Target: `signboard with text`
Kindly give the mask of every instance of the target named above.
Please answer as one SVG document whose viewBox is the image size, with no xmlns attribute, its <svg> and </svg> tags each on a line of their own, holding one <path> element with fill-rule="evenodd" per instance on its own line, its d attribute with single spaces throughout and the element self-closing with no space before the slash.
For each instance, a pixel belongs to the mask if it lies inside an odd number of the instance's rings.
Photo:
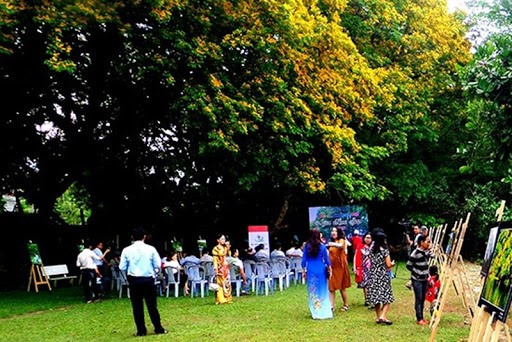
<svg viewBox="0 0 512 342">
<path fill-rule="evenodd" d="M 348 205 L 350 206 L 330 207 L 309 207 L 309 223 L 310 229 L 317 228 L 320 230 L 326 239 L 330 239 L 330 233 L 333 227 L 341 227 L 345 233 L 346 237 L 350 239 L 356 229 L 361 236 L 368 232 L 368 214 L 365 206 L 359 205 Z"/>
<path fill-rule="evenodd" d="M 265 245 L 265 250 L 269 255 L 270 253 L 269 237 L 268 226 L 248 226 L 248 238 L 249 246 L 254 249 L 255 249 L 255 247 L 261 244 Z"/>
</svg>

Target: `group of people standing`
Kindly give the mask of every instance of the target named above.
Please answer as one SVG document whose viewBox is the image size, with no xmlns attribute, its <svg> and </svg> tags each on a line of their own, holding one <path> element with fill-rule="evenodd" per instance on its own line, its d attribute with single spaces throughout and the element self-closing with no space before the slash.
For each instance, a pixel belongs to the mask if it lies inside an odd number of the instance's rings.
<svg viewBox="0 0 512 342">
<path fill-rule="evenodd" d="M 331 232 L 331 238 L 329 242 L 323 241 L 321 233 L 318 229 L 313 229 L 305 248 L 302 261 L 303 275 L 307 281 L 307 285 L 309 306 L 313 319 L 325 319 L 332 318 L 335 310 L 335 292 L 340 291 L 343 302 L 342 311 L 347 311 L 349 307 L 346 289 L 351 286 L 350 276 L 347 260 L 347 248 L 348 242 L 341 228 L 333 228 Z M 386 235 L 382 229 L 378 228 L 364 235 L 361 242 L 353 244 L 354 255 L 353 270 L 357 287 L 363 289 L 365 300 L 365 305 L 374 308 L 376 315 L 376 323 L 388 325 L 393 324 L 387 317 L 390 306 L 394 299 L 391 283 L 392 276 L 390 271 L 395 263 L 391 259 L 386 239 Z M 414 236 L 408 239 L 410 251 L 406 267 L 411 273 L 411 280 L 405 285 L 414 290 L 415 302 L 414 306 L 417 324 L 422 325 L 429 324 L 424 318 L 424 305 L 426 300 L 431 303 L 431 314 L 435 305 L 440 286 L 439 276 L 435 265 L 429 266 L 429 261 L 433 256 L 430 245 L 430 238 L 426 227 L 421 227 L 414 225 L 413 230 Z"/>
<path fill-rule="evenodd" d="M 332 318 L 335 310 L 335 292 L 340 291 L 343 302 L 342 311 L 349 310 L 348 298 L 346 289 L 351 286 L 350 273 L 347 259 L 348 251 L 348 242 L 342 229 L 334 227 L 331 232 L 331 241 L 327 242 L 322 241 L 321 234 L 318 229 L 314 229 L 310 232 L 310 236 L 305 248 L 302 261 L 303 274 L 306 278 L 310 311 L 314 319 L 325 319 Z M 388 270 L 395 264 L 390 258 L 386 242 L 386 234 L 380 229 L 375 229 L 371 234 L 367 234 L 357 242 L 352 244 L 354 251 L 354 271 L 358 287 L 363 289 L 365 296 L 365 304 L 374 307 L 377 317 L 377 324 L 393 324 L 386 316 L 390 305 L 394 300 L 391 284 L 391 279 L 388 274 Z"/>
<path fill-rule="evenodd" d="M 350 244 L 341 228 L 336 227 L 331 230 L 330 242 L 325 240 L 318 229 L 311 230 L 309 238 L 303 250 L 298 246 L 293 252 L 302 254 L 302 276 L 306 278 L 308 295 L 309 308 L 314 319 L 331 319 L 335 310 L 336 291 L 339 291 L 343 302 L 342 311 L 350 310 L 347 289 L 352 286 L 348 262 L 348 248 Z M 393 266 L 386 240 L 386 235 L 382 229 L 377 228 L 361 237 L 357 236 L 351 240 L 354 253 L 353 269 L 357 287 L 363 289 L 365 305 L 374 308 L 376 315 L 376 323 L 388 325 L 393 323 L 386 317 L 394 298 L 389 271 Z M 137 329 L 136 336 L 143 336 L 147 333 L 144 321 L 143 302 L 145 301 L 156 334 L 168 333 L 161 324 L 156 302 L 156 290 L 155 279 L 162 262 L 155 248 L 145 243 L 146 233 L 141 229 L 136 229 L 132 235 L 134 243 L 123 250 L 119 262 L 119 269 L 126 272 L 130 288 L 134 319 Z M 411 286 L 414 290 L 416 318 L 418 324 L 423 325 L 427 324 L 423 317 L 425 299 L 434 301 L 440 286 L 436 267 L 429 267 L 429 260 L 432 256 L 428 231 L 414 227 L 415 236 L 411 240 L 412 251 L 406 266 L 411 272 Z M 211 257 L 214 273 L 215 304 L 232 303 L 230 266 L 238 267 L 246 286 L 248 281 L 243 273 L 243 265 L 238 256 L 238 249 L 231 256 L 231 246 L 224 235 L 219 235 Z M 84 283 L 90 285 L 95 283 L 96 277 L 101 277 L 101 264 L 109 250 L 101 254 L 101 248 L 90 245 L 77 257 L 77 265 L 81 267 Z M 84 284 L 86 300 L 90 301 L 93 295 Z M 274 254 L 285 254 L 279 245 Z M 258 253 L 249 250 L 249 256 L 257 258 Z M 168 262 L 177 262 L 174 255 Z"/>
<path fill-rule="evenodd" d="M 84 295 L 87 303 L 100 300 L 103 294 L 104 287 L 105 283 L 108 278 L 106 277 L 107 271 L 105 259 L 107 254 L 111 251 L 109 247 L 103 253 L 103 242 L 96 242 L 95 247 L 89 242 L 83 244 L 83 249 L 77 256 L 76 266 L 80 268 L 83 290 L 84 288 Z"/>
</svg>

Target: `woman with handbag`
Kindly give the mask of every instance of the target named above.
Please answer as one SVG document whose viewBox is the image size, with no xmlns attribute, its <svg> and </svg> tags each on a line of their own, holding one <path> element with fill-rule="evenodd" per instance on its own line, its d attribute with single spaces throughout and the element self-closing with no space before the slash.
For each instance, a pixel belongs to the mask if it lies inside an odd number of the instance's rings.
<svg viewBox="0 0 512 342">
<path fill-rule="evenodd" d="M 227 257 L 229 252 L 229 248 L 226 244 L 226 239 L 224 235 L 220 234 L 217 239 L 218 244 L 213 249 L 212 253 L 213 259 L 213 263 L 215 274 L 215 281 L 218 286 L 216 293 L 216 299 L 215 303 L 218 304 L 232 303 L 231 286 L 229 267 L 229 262 L 228 264 Z M 210 288 L 212 287 L 210 284 Z"/>
<path fill-rule="evenodd" d="M 309 239 L 304 251 L 302 259 L 302 270 L 303 277 L 306 277 L 309 307 L 313 319 L 327 319 L 333 317 L 328 292 L 328 281 L 331 271 L 331 265 L 327 250 L 324 244 L 321 243 L 319 230 L 315 228 L 311 230 Z"/>
<path fill-rule="evenodd" d="M 332 267 L 332 275 L 329 280 L 329 287 L 331 306 L 331 310 L 334 310 L 335 304 L 335 295 L 336 291 L 340 291 L 343 302 L 342 310 L 345 311 L 349 310 L 348 298 L 346 289 L 350 287 L 351 285 L 349 269 L 347 258 L 347 242 L 345 238 L 345 235 L 342 229 L 338 227 L 333 227 L 331 233 L 331 241 L 327 245 L 329 248 L 329 256 Z"/>
</svg>

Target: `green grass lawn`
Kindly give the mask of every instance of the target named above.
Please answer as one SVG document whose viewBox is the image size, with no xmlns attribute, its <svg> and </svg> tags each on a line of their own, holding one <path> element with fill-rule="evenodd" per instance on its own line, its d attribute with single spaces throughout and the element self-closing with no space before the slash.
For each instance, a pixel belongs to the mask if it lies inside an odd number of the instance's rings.
<svg viewBox="0 0 512 342">
<path fill-rule="evenodd" d="M 144 339 L 152 341 L 162 340 L 183 341 L 266 341 L 270 340 L 293 341 L 396 341 L 427 341 L 430 335 L 430 328 L 415 325 L 413 306 L 413 293 L 405 288 L 406 279 L 394 279 L 393 286 L 396 300 L 387 316 L 395 323 L 391 326 L 376 325 L 374 312 L 364 307 L 362 291 L 353 287 L 348 290 L 351 307 L 348 312 L 340 312 L 341 302 L 339 296 L 334 320 L 313 321 L 308 310 L 305 286 L 300 285 L 267 297 L 250 295 L 234 299 L 233 305 L 215 306 L 213 294 L 205 298 L 159 298 L 158 305 L 164 327 L 171 332 L 167 335 L 152 335 L 152 327 L 146 315 L 146 323 L 150 335 Z M 59 288 L 50 293 L 46 289 L 39 293 L 13 292 L 0 293 L 0 341 L 119 341 L 131 338 L 135 331 L 129 299 L 110 298 L 97 303 L 87 304 L 83 303 L 81 287 Z M 469 326 L 463 324 L 465 311 L 462 307 L 460 299 L 454 294 L 450 298 L 437 335 L 437 341 L 457 341 L 469 336 Z M 403 267 L 401 277 L 409 274 Z"/>
</svg>

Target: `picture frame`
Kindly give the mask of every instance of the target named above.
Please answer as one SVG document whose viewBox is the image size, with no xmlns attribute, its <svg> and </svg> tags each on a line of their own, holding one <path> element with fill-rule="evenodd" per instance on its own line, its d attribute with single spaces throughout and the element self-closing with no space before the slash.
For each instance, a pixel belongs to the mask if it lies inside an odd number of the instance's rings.
<svg viewBox="0 0 512 342">
<path fill-rule="evenodd" d="M 484 283 L 478 304 L 480 306 L 484 305 L 488 311 L 495 312 L 497 319 L 505 323 L 510 309 L 512 298 L 512 221 L 499 222 L 496 241 L 489 267 Z"/>
<path fill-rule="evenodd" d="M 197 242 L 199 250 L 202 251 L 202 250 L 207 248 L 207 241 L 204 239 L 198 239 Z"/>
<path fill-rule="evenodd" d="M 183 243 L 184 242 L 175 240 L 171 242 L 173 243 L 172 244 L 173 250 L 179 253 L 183 252 Z"/>
<path fill-rule="evenodd" d="M 482 264 L 481 272 L 480 273 L 482 277 L 488 276 L 487 275 L 490 266 L 491 258 L 495 247 L 497 235 L 499 227 L 499 225 L 497 224 L 490 228 L 489 235 L 484 256 L 484 260 Z"/>
<path fill-rule="evenodd" d="M 38 245 L 35 243 L 30 242 L 28 243 L 27 244 L 27 248 L 29 255 L 30 260 L 32 265 L 42 265 L 42 259 L 40 254 Z"/>
</svg>

